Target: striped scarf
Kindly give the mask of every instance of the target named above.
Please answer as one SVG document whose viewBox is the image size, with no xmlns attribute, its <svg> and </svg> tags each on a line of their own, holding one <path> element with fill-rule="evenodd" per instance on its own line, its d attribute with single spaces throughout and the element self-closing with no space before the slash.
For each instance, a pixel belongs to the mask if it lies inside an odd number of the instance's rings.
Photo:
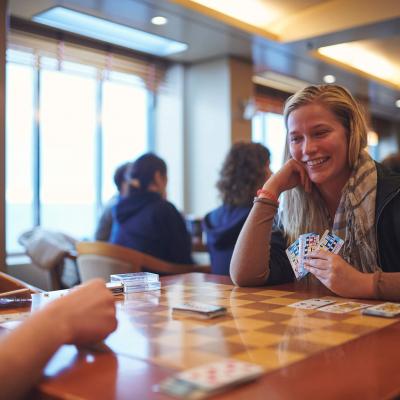
<svg viewBox="0 0 400 400">
<path fill-rule="evenodd" d="M 345 240 L 340 253 L 345 260 L 351 265 L 360 271 L 370 273 L 381 269 L 377 263 L 377 246 L 375 232 L 375 212 L 377 177 L 377 173 L 375 164 L 371 157 L 363 150 L 346 185 L 343 189 L 341 199 L 336 213 L 334 218 L 333 229 L 333 233 Z"/>
</svg>

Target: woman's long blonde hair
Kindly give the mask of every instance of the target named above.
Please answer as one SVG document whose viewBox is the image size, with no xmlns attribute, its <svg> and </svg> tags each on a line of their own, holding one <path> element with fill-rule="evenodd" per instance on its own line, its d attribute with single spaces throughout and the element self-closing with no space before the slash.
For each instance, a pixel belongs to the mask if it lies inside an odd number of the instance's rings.
<svg viewBox="0 0 400 400">
<path fill-rule="evenodd" d="M 321 104 L 332 112 L 345 129 L 348 140 L 348 161 L 350 168 L 354 167 L 360 153 L 367 146 L 367 128 L 364 115 L 358 103 L 346 89 L 337 85 L 311 85 L 299 91 L 287 99 L 284 109 L 284 119 L 286 128 L 288 132 L 288 118 L 291 112 L 303 106 L 313 103 Z M 283 193 L 280 211 L 280 219 L 288 245 L 297 239 L 300 234 L 311 232 L 321 233 L 329 227 L 327 210 L 317 188 L 313 185 L 311 193 L 306 193 L 302 187 L 297 187 Z M 286 138 L 284 161 L 291 158 L 288 139 Z"/>
</svg>

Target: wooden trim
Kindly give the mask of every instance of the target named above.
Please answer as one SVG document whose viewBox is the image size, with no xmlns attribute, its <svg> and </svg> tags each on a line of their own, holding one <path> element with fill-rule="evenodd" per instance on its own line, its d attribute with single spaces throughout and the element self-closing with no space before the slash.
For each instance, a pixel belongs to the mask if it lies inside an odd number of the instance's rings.
<svg viewBox="0 0 400 400">
<path fill-rule="evenodd" d="M 5 126 L 5 117 L 6 79 L 6 48 L 8 24 L 7 0 L 0 0 L 0 79 L 0 271 L 6 271 L 6 247 L 5 234 L 6 230 L 5 205 Z"/>
</svg>

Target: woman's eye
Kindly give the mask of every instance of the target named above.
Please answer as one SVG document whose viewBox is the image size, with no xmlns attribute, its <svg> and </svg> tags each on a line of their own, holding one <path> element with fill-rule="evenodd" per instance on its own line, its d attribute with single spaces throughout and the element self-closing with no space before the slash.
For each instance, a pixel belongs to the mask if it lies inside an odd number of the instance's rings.
<svg viewBox="0 0 400 400">
<path fill-rule="evenodd" d="M 293 143 L 297 143 L 302 139 L 298 136 L 293 136 L 290 138 L 290 142 Z"/>
</svg>

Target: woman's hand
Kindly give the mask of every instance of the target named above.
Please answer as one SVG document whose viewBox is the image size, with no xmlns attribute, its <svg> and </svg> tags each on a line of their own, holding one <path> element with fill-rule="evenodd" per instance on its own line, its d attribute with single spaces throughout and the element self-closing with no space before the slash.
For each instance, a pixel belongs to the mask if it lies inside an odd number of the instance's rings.
<svg viewBox="0 0 400 400">
<path fill-rule="evenodd" d="M 285 191 L 293 188 L 300 185 L 303 186 L 306 192 L 311 192 L 311 182 L 303 165 L 299 162 L 293 159 L 290 159 L 285 163 L 281 169 L 270 177 L 264 184 L 263 189 L 274 194 L 278 197 L 281 193 Z"/>
<path fill-rule="evenodd" d="M 340 296 L 354 298 L 374 298 L 373 281 L 373 274 L 369 274 L 363 273 L 357 270 L 349 264 L 340 256 L 324 250 L 318 250 L 309 254 L 304 261 L 305 269 L 311 273 L 332 291 Z"/>
</svg>

